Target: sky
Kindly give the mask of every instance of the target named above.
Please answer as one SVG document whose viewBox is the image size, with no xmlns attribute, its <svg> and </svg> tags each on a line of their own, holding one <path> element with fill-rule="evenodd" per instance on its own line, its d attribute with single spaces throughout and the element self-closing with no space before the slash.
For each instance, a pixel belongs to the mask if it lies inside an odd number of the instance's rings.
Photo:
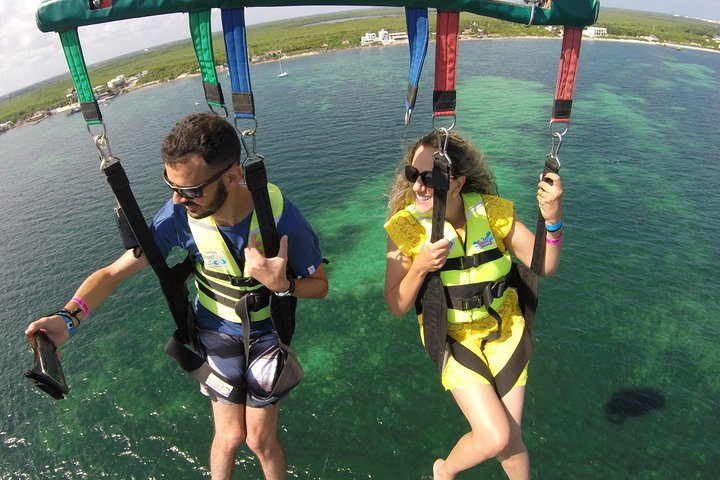
<svg viewBox="0 0 720 480">
<path fill-rule="evenodd" d="M 68 71 L 57 33 L 40 33 L 35 22 L 35 11 L 42 0 L 0 0 L 0 16 L 3 20 L 3 25 L 0 29 L 0 95 L 4 95 Z M 177 40 L 188 38 L 188 22 L 186 14 L 172 14 L 153 17 L 114 22 L 80 28 L 79 33 L 86 62 L 91 64 L 117 56 Z M 601 7 L 622 8 L 675 14 L 720 21 L 720 0 L 601 0 Z M 255 7 L 246 9 L 246 20 L 249 25 L 287 18 L 311 15 L 333 11 L 348 10 L 358 7 L 322 6 L 299 6 L 295 7 Z M 213 9 L 213 29 L 220 30 L 219 10 Z M 368 0 L 370 6 L 373 0 Z"/>
</svg>

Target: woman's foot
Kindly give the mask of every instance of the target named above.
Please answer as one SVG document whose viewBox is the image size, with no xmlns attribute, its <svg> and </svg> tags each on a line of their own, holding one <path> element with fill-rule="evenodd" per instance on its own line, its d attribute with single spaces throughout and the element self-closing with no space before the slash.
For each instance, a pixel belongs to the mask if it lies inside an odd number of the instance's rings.
<svg viewBox="0 0 720 480">
<path fill-rule="evenodd" d="M 433 480 L 451 480 L 454 478 L 448 475 L 441 471 L 445 463 L 445 459 L 438 459 L 434 462 L 433 469 Z"/>
</svg>

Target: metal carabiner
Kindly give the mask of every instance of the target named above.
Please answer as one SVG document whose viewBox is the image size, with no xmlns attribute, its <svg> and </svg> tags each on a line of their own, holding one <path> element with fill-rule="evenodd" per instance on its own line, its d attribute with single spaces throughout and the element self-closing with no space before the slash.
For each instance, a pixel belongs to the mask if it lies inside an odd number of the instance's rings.
<svg viewBox="0 0 720 480">
<path fill-rule="evenodd" d="M 234 117 L 234 126 L 237 132 L 241 134 L 242 135 L 254 135 L 256 132 L 258 127 L 258 123 L 256 117 L 252 117 L 253 122 L 253 126 L 252 129 L 248 130 L 243 130 L 239 128 L 238 123 L 238 117 Z"/>
<path fill-rule="evenodd" d="M 563 138 L 563 134 L 559 132 L 553 132 L 552 134 L 551 149 L 547 156 L 545 160 L 550 159 L 554 160 L 557 165 L 558 171 L 561 166 L 560 160 L 558 155 L 562 142 Z"/>
<path fill-rule="evenodd" d="M 413 109 L 412 108 L 408 108 L 406 109 L 405 120 L 405 125 L 406 127 L 410 125 L 411 118 L 413 111 Z"/>
<path fill-rule="evenodd" d="M 438 154 L 447 160 L 450 167 L 452 167 L 452 161 L 447 153 L 447 147 L 449 143 L 450 129 L 443 127 L 439 128 L 441 129 L 436 129 L 437 135 L 437 144 L 438 144 L 436 153 Z M 445 135 L 443 140 L 442 135 Z"/>
<path fill-rule="evenodd" d="M 103 129 L 102 133 L 98 134 L 94 134 L 91 129 L 91 124 L 86 124 L 86 127 L 89 133 L 94 140 L 98 135 L 105 136 L 106 136 L 107 130 L 106 125 L 102 122 L 100 122 L 100 126 L 101 125 Z M 93 123 L 96 124 L 98 123 Z"/>
<path fill-rule="evenodd" d="M 450 115 L 446 115 L 444 116 L 452 117 L 452 121 L 450 126 L 448 127 L 438 127 L 436 126 L 436 122 L 437 116 L 433 116 L 433 128 L 437 131 L 441 130 L 445 130 L 447 132 L 451 131 L 455 126 L 456 124 L 456 116 L 457 115 L 454 114 Z"/>
<path fill-rule="evenodd" d="M 105 135 L 106 134 L 102 134 L 94 136 L 94 141 L 97 148 L 100 154 L 99 157 L 101 161 L 101 169 L 104 170 L 110 165 L 119 161 L 119 159 L 112 154 L 110 147 L 109 141 Z"/>
<path fill-rule="evenodd" d="M 526 3 L 532 3 L 531 8 L 530 18 L 528 24 L 527 24 L 523 26 L 528 27 L 532 26 L 535 12 L 535 9 L 537 5 L 537 0 L 533 0 L 535 1 L 527 2 L 526 0 Z"/>
<path fill-rule="evenodd" d="M 240 140 L 244 150 L 246 154 L 246 160 L 241 162 L 241 165 L 244 166 L 246 162 L 258 156 L 256 152 L 256 141 L 255 130 L 248 130 L 240 132 Z M 251 138 L 251 142 L 246 141 L 249 136 Z"/>
</svg>

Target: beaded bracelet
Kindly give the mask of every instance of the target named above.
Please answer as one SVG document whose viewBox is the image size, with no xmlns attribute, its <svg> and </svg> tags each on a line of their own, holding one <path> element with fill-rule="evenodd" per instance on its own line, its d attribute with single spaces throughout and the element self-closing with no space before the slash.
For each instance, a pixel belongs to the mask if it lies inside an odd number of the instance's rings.
<svg viewBox="0 0 720 480">
<path fill-rule="evenodd" d="M 550 224 L 546 223 L 545 226 L 547 231 L 551 232 L 555 232 L 563 227 L 563 220 L 561 219 L 555 224 Z"/>
<path fill-rule="evenodd" d="M 561 235 L 555 238 L 550 237 L 546 237 L 546 243 L 551 245 L 555 245 L 561 243 L 562 241 L 562 233 Z"/>
</svg>

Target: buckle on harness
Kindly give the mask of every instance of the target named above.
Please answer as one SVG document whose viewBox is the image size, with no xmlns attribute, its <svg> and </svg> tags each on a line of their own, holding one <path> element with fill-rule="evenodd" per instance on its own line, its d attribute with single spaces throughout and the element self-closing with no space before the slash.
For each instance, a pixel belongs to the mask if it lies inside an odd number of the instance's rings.
<svg viewBox="0 0 720 480">
<path fill-rule="evenodd" d="M 478 267 L 481 263 L 479 253 L 471 256 L 459 257 L 459 262 L 461 270 Z"/>
<path fill-rule="evenodd" d="M 462 299 L 461 306 L 461 310 L 465 311 L 474 309 L 475 308 L 479 308 L 483 306 L 484 302 L 482 296 L 477 295 L 469 298 Z"/>
</svg>

